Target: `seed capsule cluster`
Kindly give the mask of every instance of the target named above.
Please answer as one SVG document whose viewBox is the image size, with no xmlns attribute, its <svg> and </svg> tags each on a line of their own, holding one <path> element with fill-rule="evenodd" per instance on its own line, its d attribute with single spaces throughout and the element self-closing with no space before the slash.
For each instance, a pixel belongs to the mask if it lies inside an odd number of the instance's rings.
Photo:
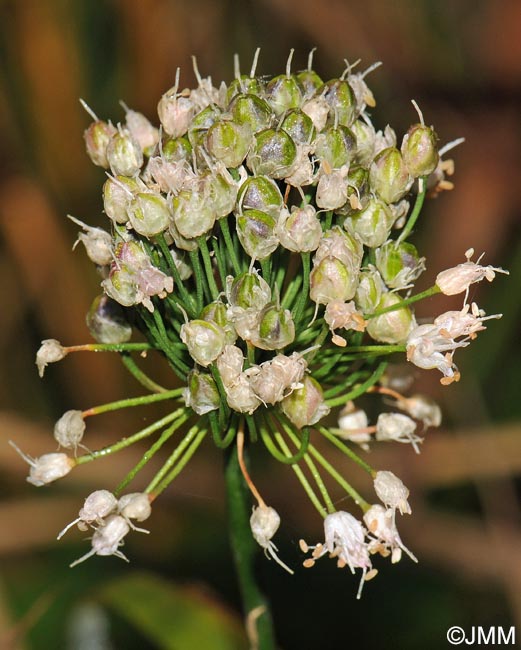
<svg viewBox="0 0 521 650">
<path fill-rule="evenodd" d="M 362 315 L 400 302 L 397 290 L 409 288 L 425 267 L 414 246 L 398 237 L 410 208 L 407 198 L 416 179 L 441 171 L 436 134 L 422 122 L 413 125 L 400 144 L 390 125 L 380 132 L 373 125 L 368 112 L 376 103 L 364 77 L 374 68 L 358 73 L 348 64 L 339 78 L 323 81 L 312 68 L 312 54 L 307 69 L 297 73 L 291 71 L 292 50 L 284 74 L 267 79 L 255 75 L 258 51 L 249 75 L 240 74 L 237 60 L 234 81 L 215 87 L 210 78 L 202 79 L 195 65 L 198 88 L 181 90 L 177 74 L 175 85 L 158 102 L 159 130 L 140 114 L 125 107 L 127 121 L 116 126 L 98 119 L 85 131 L 86 150 L 94 163 L 108 170 L 103 190 L 104 210 L 112 225 L 110 234 L 86 226 L 80 236 L 90 257 L 102 268 L 105 299 L 97 298 L 87 319 L 97 341 L 128 340 L 128 330 L 110 306 L 113 301 L 124 307 L 139 307 L 135 323 L 149 338 L 159 339 L 142 307 L 152 313 L 159 309 L 167 339 L 174 332 L 177 348 L 169 361 L 186 384 L 185 401 L 200 415 L 219 408 L 224 396 L 228 408 L 251 415 L 259 406 L 282 402 L 282 410 L 297 427 L 312 424 L 328 413 L 319 383 L 305 355 L 310 323 L 316 317 L 332 331 L 332 345 L 345 346 L 349 338 L 334 331 L 367 333 L 375 342 L 404 343 L 415 324 L 413 312 L 405 306 L 366 322 Z M 100 241 L 111 257 L 111 264 L 100 264 Z"/>
</svg>

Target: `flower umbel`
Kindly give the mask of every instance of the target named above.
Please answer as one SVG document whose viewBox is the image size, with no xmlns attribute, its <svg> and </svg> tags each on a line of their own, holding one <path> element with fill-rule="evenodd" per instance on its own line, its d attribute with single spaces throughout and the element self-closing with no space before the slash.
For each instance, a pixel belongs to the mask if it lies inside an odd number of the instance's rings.
<svg viewBox="0 0 521 650">
<path fill-rule="evenodd" d="M 82 102 L 94 121 L 85 132 L 87 152 L 94 164 L 109 170 L 102 190 L 106 230 L 72 219 L 82 229 L 78 236 L 103 279 L 86 321 L 95 343 L 65 347 L 54 338 L 43 341 L 35 360 L 41 377 L 47 365 L 78 351 L 114 352 L 146 394 L 63 414 L 53 429 L 56 441 L 76 457 L 53 451 L 34 459 L 15 449 L 30 466 L 28 481 L 39 487 L 66 476 L 72 468 L 150 439 L 150 447 L 119 485 L 90 493 L 74 520 L 57 537 L 76 525 L 82 530 L 92 528 L 91 549 L 71 566 L 95 555 L 112 555 L 127 560 L 121 549 L 126 536 L 151 515 L 151 504 L 179 475 L 206 439 L 225 452 L 228 467 L 237 462 L 237 475 L 257 503 L 242 522 L 266 555 L 290 573 L 272 540 L 282 520 L 276 509 L 265 502 L 248 471 L 248 458 L 262 445 L 277 462 L 290 466 L 310 503 L 324 521 L 324 543 L 311 547 L 306 567 L 327 553 L 352 571 L 362 569 L 358 598 L 365 581 L 377 575 L 370 556 L 379 554 L 397 563 L 403 552 L 417 560 L 403 544 L 396 528 L 396 512 L 410 515 L 409 490 L 391 471 L 374 469 L 350 447 L 388 442 L 410 443 L 417 453 L 427 427 L 441 424 L 441 411 L 427 396 L 407 395 L 411 385 L 393 383 L 391 354 L 422 368 L 441 370 L 443 385 L 461 378 L 453 359 L 456 349 L 467 347 L 492 317 L 466 298 L 460 311 L 445 312 L 425 324 L 416 324 L 414 302 L 439 294 L 467 293 L 471 284 L 507 271 L 473 261 L 471 248 L 464 263 L 440 273 L 434 286 L 415 295 L 414 286 L 426 263 L 410 240 L 429 188 L 452 189 L 453 162 L 442 158 L 459 140 L 439 149 L 436 132 L 421 119 L 401 139 L 389 125 L 378 131 L 366 109 L 376 104 L 365 78 L 377 65 L 359 73 L 348 63 L 338 78 L 324 82 L 312 68 L 312 53 L 306 70 L 292 73 L 292 50 L 284 74 L 267 79 L 256 75 L 258 50 L 249 75 L 241 75 L 237 58 L 233 81 L 215 86 L 210 78 L 202 78 L 194 62 L 197 88 L 180 90 L 180 72 L 158 102 L 158 125 L 125 106 L 123 123 L 103 122 Z M 172 407 L 165 416 L 109 446 L 91 451 L 83 445 L 86 418 L 121 408 L 145 407 L 163 400 Z M 323 442 L 330 444 L 367 472 L 383 505 L 371 505 L 352 487 L 347 474 L 322 454 Z M 140 367 L 138 354 L 164 357 L 179 388 L 161 386 Z M 153 456 L 165 454 L 157 472 L 143 491 L 122 494 Z M 372 425 L 357 400 L 366 394 L 369 401 L 392 397 L 394 413 L 380 413 Z M 328 490 L 333 482 L 364 522 L 345 510 L 338 511 Z M 336 428 L 327 425 L 330 412 L 339 421 Z"/>
</svg>

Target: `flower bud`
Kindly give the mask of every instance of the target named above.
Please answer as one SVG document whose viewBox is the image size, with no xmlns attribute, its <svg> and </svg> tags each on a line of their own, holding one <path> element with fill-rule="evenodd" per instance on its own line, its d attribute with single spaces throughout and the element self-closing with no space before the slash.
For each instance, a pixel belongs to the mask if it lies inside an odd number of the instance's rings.
<svg viewBox="0 0 521 650">
<path fill-rule="evenodd" d="M 213 322 L 218 325 L 225 331 L 227 344 L 233 344 L 237 338 L 237 334 L 232 324 L 228 319 L 226 306 L 219 300 L 217 300 L 204 307 L 200 314 L 199 319 Z"/>
<path fill-rule="evenodd" d="M 140 179 L 134 178 L 128 178 L 124 176 L 118 176 L 115 178 L 109 177 L 103 186 L 103 194 L 104 210 L 108 217 L 116 223 L 123 224 L 127 223 L 128 219 L 127 207 L 132 198 L 135 193 L 145 190 L 147 188 Z"/>
<path fill-rule="evenodd" d="M 92 336 L 97 342 L 113 344 L 123 343 L 130 340 L 132 333 L 132 328 L 126 319 L 124 313 L 119 304 L 105 295 L 101 294 L 94 299 L 86 316 L 86 324 Z"/>
<path fill-rule="evenodd" d="M 294 109 L 287 113 L 282 122 L 281 127 L 292 139 L 296 145 L 309 144 L 314 140 L 315 134 L 315 129 L 312 121 L 310 117 L 300 109 Z"/>
<path fill-rule="evenodd" d="M 86 426 L 83 418 L 82 411 L 78 410 L 68 410 L 57 421 L 54 428 L 54 437 L 60 446 L 75 450 L 82 440 Z"/>
<path fill-rule="evenodd" d="M 332 431 L 337 437 L 357 444 L 366 451 L 370 449 L 368 444 L 371 440 L 371 432 L 364 430 L 368 428 L 368 421 L 367 414 L 363 410 L 356 407 L 352 401 L 349 401 L 340 413 L 338 421 L 338 429 L 332 429 Z"/>
<path fill-rule="evenodd" d="M 118 501 L 118 508 L 121 516 L 128 520 L 133 519 L 139 522 L 144 521 L 150 517 L 151 513 L 151 507 L 149 495 L 145 493 L 130 493 L 120 497 Z"/>
<path fill-rule="evenodd" d="M 143 153 L 140 146 L 127 129 L 119 127 L 118 131 L 111 137 L 107 147 L 107 159 L 113 174 L 131 177 L 138 174 L 143 164 Z"/>
<path fill-rule="evenodd" d="M 141 235 L 148 237 L 152 237 L 160 234 L 168 228 L 171 217 L 172 216 L 167 201 L 161 194 L 152 192 L 141 192 L 136 194 L 132 200 L 127 204 L 127 212 L 129 220 L 134 230 Z"/>
<path fill-rule="evenodd" d="M 337 169 L 350 163 L 354 156 L 357 144 L 355 135 L 351 130 L 344 126 L 331 126 L 320 133 L 316 140 L 315 153 L 320 160 L 328 163 L 331 168 Z"/>
<path fill-rule="evenodd" d="M 61 360 L 68 354 L 68 350 L 62 346 L 58 340 L 54 339 L 47 339 L 42 341 L 41 345 L 37 353 L 35 362 L 38 368 L 39 376 L 43 377 L 46 366 L 50 363 L 53 363 Z"/>
<path fill-rule="evenodd" d="M 213 124 L 208 131 L 206 135 L 206 148 L 213 157 L 220 161 L 227 167 L 231 168 L 238 167 L 244 160 L 249 150 L 252 140 L 252 133 L 249 125 L 241 124 L 228 120 L 222 120 Z"/>
<path fill-rule="evenodd" d="M 283 178 L 289 174 L 297 156 L 297 149 L 295 144 L 289 135 L 281 129 L 266 129 L 263 131 L 256 133 L 253 145 L 247 158 L 247 166 L 256 174 L 264 174 L 272 178 L 279 179 Z"/>
<path fill-rule="evenodd" d="M 407 242 L 396 243 L 395 241 L 389 241 L 375 250 L 376 266 L 385 282 L 388 287 L 396 289 L 402 289 L 414 282 L 425 269 L 425 258 L 420 258 L 415 246 Z"/>
<path fill-rule="evenodd" d="M 437 167 L 439 160 L 439 156 L 437 148 L 437 136 L 433 129 L 422 124 L 417 124 L 410 127 L 409 131 L 404 137 L 402 142 L 401 151 L 404 162 L 411 176 L 417 177 L 431 174 Z"/>
<path fill-rule="evenodd" d="M 91 160 L 96 165 L 108 169 L 109 165 L 107 157 L 107 147 L 110 140 L 116 132 L 116 128 L 110 123 L 98 120 L 90 125 L 84 132 L 84 136 L 87 152 Z"/>
<path fill-rule="evenodd" d="M 211 375 L 207 373 L 202 373 L 196 370 L 192 370 L 187 377 L 187 386 L 184 390 L 183 395 L 187 407 L 191 407 L 198 415 L 203 415 L 211 411 L 219 408 L 220 402 L 219 392 Z"/>
<path fill-rule="evenodd" d="M 277 220 L 284 203 L 283 198 L 276 182 L 266 176 L 254 176 L 247 179 L 240 188 L 238 198 L 238 204 L 241 211 L 251 209 L 259 210 L 268 214 Z"/>
<path fill-rule="evenodd" d="M 391 344 L 402 344 L 406 342 L 409 334 L 415 326 L 415 319 L 410 309 L 406 306 L 369 319 L 366 329 L 367 333 L 376 341 Z M 377 310 L 389 307 L 400 302 L 402 298 L 396 294 L 388 292 L 383 295 L 381 300 L 377 307 Z"/>
<path fill-rule="evenodd" d="M 358 275 L 350 271 L 345 264 L 335 257 L 325 257 L 317 264 L 315 263 L 310 275 L 310 299 L 320 304 L 327 304 L 334 301 L 344 302 L 353 298 L 355 293 L 358 282 Z"/>
<path fill-rule="evenodd" d="M 333 79 L 324 84 L 317 94 L 325 99 L 330 108 L 329 117 L 331 123 L 338 124 L 349 127 L 353 123 L 357 116 L 356 98 L 348 82 L 343 79 Z"/>
<path fill-rule="evenodd" d="M 330 409 L 325 403 L 322 390 L 320 385 L 315 379 L 308 375 L 302 379 L 303 387 L 295 390 L 281 401 L 280 405 L 283 412 L 291 421 L 296 427 L 300 429 L 306 426 L 310 426 L 317 423 L 330 412 Z"/>
<path fill-rule="evenodd" d="M 282 212 L 276 227 L 276 234 L 282 246 L 287 249 L 294 252 L 310 252 L 318 248 L 322 235 L 322 228 L 319 220 L 316 215 L 316 209 L 310 204 L 300 208 L 293 206 L 290 215 L 286 209 Z"/>
<path fill-rule="evenodd" d="M 280 517 L 274 508 L 266 506 L 253 507 L 253 512 L 250 518 L 250 525 L 253 537 L 261 547 L 266 548 L 270 540 L 274 536 L 280 525 Z"/>
<path fill-rule="evenodd" d="M 378 199 L 374 198 L 369 201 L 366 207 L 361 210 L 353 212 L 344 225 L 349 224 L 354 232 L 358 234 L 363 244 L 371 248 L 375 248 L 382 245 L 387 239 L 394 220 L 394 216 L 386 203 Z"/>
<path fill-rule="evenodd" d="M 260 131 L 267 128 L 271 125 L 273 118 L 273 112 L 269 105 L 261 98 L 253 94 L 239 94 L 234 98 L 229 107 L 229 112 L 233 118 L 233 120 L 239 124 L 248 125 L 253 133 Z"/>
<path fill-rule="evenodd" d="M 178 233 L 183 237 L 190 239 L 200 236 L 210 231 L 215 223 L 216 213 L 204 193 L 196 189 L 192 190 L 184 190 L 172 199 L 173 222 Z M 175 239 L 175 234 L 170 223 L 170 231 Z"/>
<path fill-rule="evenodd" d="M 210 365 L 222 352 L 226 343 L 226 336 L 224 330 L 215 323 L 202 320 L 192 320 L 182 326 L 180 332 L 180 338 L 187 347 L 189 353 L 194 360 L 201 366 L 206 367 Z"/>
<path fill-rule="evenodd" d="M 407 499 L 409 495 L 409 491 L 399 478 L 389 471 L 378 471 L 374 480 L 374 487 L 377 495 L 385 506 L 393 510 L 398 509 L 402 515 L 411 513 L 411 509 Z"/>
<path fill-rule="evenodd" d="M 236 221 L 236 229 L 239 240 L 247 254 L 254 259 L 258 260 L 262 260 L 268 257 L 278 247 L 279 243 L 278 239 L 275 233 L 276 220 L 270 215 L 259 210 L 245 210 L 241 216 L 237 216 Z"/>
<path fill-rule="evenodd" d="M 263 80 L 259 77 L 243 75 L 237 76 L 228 86 L 226 94 L 226 99 L 228 103 L 232 103 L 238 96 L 245 95 L 256 97 L 262 95 L 263 91 Z"/>
<path fill-rule="evenodd" d="M 257 335 L 252 337 L 252 343 L 257 347 L 264 350 L 280 350 L 292 343 L 295 337 L 295 327 L 290 310 L 282 308 L 273 303 L 265 306 L 259 314 L 259 322 Z"/>
<path fill-rule="evenodd" d="M 189 97 L 181 96 L 176 93 L 177 88 L 173 88 L 164 94 L 159 102 L 157 107 L 159 118 L 164 130 L 167 134 L 176 138 L 184 135 L 187 131 L 195 112 L 195 108 L 193 103 Z"/>
<path fill-rule="evenodd" d="M 372 188 L 381 199 L 388 203 L 394 203 L 401 199 L 409 190 L 412 184 L 412 179 L 409 173 L 399 150 L 394 147 L 389 147 L 380 152 L 375 158 L 370 168 L 370 183 Z"/>
</svg>

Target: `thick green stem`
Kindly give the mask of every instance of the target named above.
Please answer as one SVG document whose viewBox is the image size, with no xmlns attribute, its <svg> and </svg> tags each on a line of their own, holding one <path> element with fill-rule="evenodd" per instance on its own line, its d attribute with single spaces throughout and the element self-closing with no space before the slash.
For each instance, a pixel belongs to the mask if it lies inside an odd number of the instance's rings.
<svg viewBox="0 0 521 650">
<path fill-rule="evenodd" d="M 269 606 L 256 581 L 254 570 L 255 559 L 259 552 L 259 547 L 252 536 L 249 520 L 251 515 L 251 501 L 249 492 L 243 479 L 238 460 L 237 451 L 234 446 L 227 455 L 225 474 L 227 497 L 230 541 L 245 612 L 248 633 L 250 637 L 250 646 L 259 650 L 276 650 L 276 643 Z"/>
</svg>

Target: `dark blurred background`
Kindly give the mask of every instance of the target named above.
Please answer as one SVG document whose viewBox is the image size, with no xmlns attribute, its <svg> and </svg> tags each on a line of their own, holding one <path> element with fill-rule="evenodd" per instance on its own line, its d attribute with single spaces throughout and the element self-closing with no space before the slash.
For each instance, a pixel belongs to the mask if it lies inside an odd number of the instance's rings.
<svg viewBox="0 0 521 650">
<path fill-rule="evenodd" d="M 521 3 L 517 0 L 364 0 L 228 0 L 5 0 L 0 3 L 0 426 L 0 648 L 22 650 L 194 647 L 167 645 L 147 629 L 145 599 L 128 585 L 123 588 L 135 608 L 121 606 L 121 586 L 129 575 L 156 576 L 188 602 L 200 602 L 232 626 L 242 616 L 226 536 L 220 453 L 208 445 L 154 506 L 150 536 L 133 535 L 127 545 L 130 567 L 115 558 L 97 558 L 70 571 L 67 564 L 88 548 L 77 531 L 56 543 L 55 534 L 74 517 L 86 494 L 101 487 L 113 487 L 139 457 L 139 448 L 78 469 L 60 483 L 38 490 L 24 483 L 27 468 L 6 443 L 11 439 L 33 456 L 53 450 L 52 423 L 65 411 L 142 393 L 112 355 L 77 354 L 48 369 L 44 381 L 38 378 L 33 358 L 42 338 L 57 338 L 66 345 L 90 341 L 83 317 L 99 287 L 99 278 L 81 249 L 70 251 L 78 229 L 64 217 L 69 213 L 93 225 L 104 225 L 100 188 L 105 176 L 85 155 L 82 134 L 89 121 L 77 98 L 83 97 L 101 119 L 124 120 L 120 99 L 157 123 L 156 105 L 161 94 L 172 85 L 179 65 L 182 85 L 195 84 L 190 55 L 196 55 L 200 72 L 217 82 L 233 78 L 233 53 L 247 71 L 256 47 L 262 47 L 257 73 L 271 75 L 283 72 L 290 47 L 295 49 L 293 69 L 305 68 L 309 50 L 316 45 L 315 68 L 326 79 L 342 74 L 345 59 L 384 63 L 368 80 L 377 100 L 373 121 L 382 128 L 389 122 L 401 135 L 416 118 L 410 99 L 416 100 L 444 143 L 463 135 L 467 141 L 451 155 L 456 161 L 455 189 L 427 203 L 414 240 L 429 265 L 419 288 L 429 287 L 439 270 L 461 262 L 468 247 L 487 252 L 484 262 L 510 269 L 511 276 L 477 286 L 472 296 L 489 313 L 504 313 L 470 348 L 457 354 L 463 381 L 443 389 L 435 372 L 418 374 L 419 386 L 440 401 L 446 418 L 440 431 L 430 431 L 418 458 L 411 448 L 376 448 L 369 459 L 374 466 L 392 469 L 411 489 L 412 516 L 400 521 L 403 540 L 421 560 L 417 567 L 406 558 L 397 566 L 384 566 L 358 602 L 354 599 L 358 580 L 324 560 L 310 572 L 300 568 L 292 579 L 272 563 L 259 559 L 259 577 L 272 603 L 280 646 L 286 650 L 355 647 L 401 650 L 446 648 L 445 631 L 451 626 L 517 626 L 521 636 L 521 516 L 518 479 L 521 467 L 521 358 L 519 342 L 521 271 L 520 209 L 521 201 Z M 322 528 L 288 469 L 262 457 L 253 468 L 267 501 L 276 507 L 285 522 L 276 539 L 285 562 L 299 566 L 298 537 L 314 540 Z M 158 414 L 150 409 L 103 416 L 89 423 L 88 444 L 94 448 L 133 432 Z M 418 308 L 418 316 L 429 317 L 461 304 L 457 299 L 434 298 Z M 152 369 L 168 384 L 168 373 L 161 367 Z"/>
</svg>

